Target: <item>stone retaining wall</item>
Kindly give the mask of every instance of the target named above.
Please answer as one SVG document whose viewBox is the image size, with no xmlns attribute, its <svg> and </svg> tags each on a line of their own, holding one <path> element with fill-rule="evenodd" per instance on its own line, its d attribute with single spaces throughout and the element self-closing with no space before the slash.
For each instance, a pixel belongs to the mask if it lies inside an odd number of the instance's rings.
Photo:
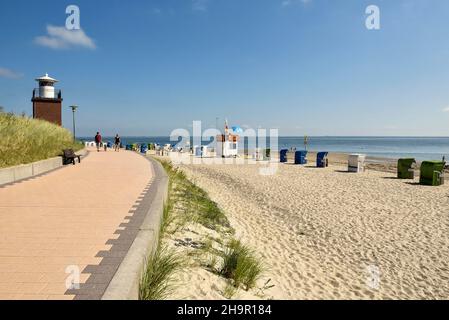
<svg viewBox="0 0 449 320">
<path fill-rule="evenodd" d="M 63 166 L 62 157 L 56 157 L 28 164 L 22 165 L 1 169 L 0 170 L 0 186 L 16 182 L 36 176 L 55 170 Z M 87 150 L 84 149 L 76 153 L 83 157 L 87 154 Z"/>
</svg>

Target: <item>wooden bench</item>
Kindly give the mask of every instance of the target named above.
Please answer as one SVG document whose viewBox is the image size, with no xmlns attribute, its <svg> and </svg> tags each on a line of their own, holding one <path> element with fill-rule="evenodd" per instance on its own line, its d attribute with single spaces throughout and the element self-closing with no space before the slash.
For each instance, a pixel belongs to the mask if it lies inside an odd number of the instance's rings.
<svg viewBox="0 0 449 320">
<path fill-rule="evenodd" d="M 81 163 L 81 157 L 80 155 L 76 155 L 73 149 L 65 149 L 67 150 L 63 150 L 63 164 L 65 165 L 71 163 L 72 163 L 74 166 L 77 158 L 78 160 L 78 162 Z"/>
</svg>

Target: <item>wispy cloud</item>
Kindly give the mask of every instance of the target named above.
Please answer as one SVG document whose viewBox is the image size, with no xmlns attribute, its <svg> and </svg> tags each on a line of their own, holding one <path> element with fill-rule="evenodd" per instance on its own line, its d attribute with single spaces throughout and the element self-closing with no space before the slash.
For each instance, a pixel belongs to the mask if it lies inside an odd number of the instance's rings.
<svg viewBox="0 0 449 320">
<path fill-rule="evenodd" d="M 19 73 L 9 69 L 0 67 L 0 77 L 11 79 L 18 79 L 23 77 L 23 74 L 21 73 Z"/>
<path fill-rule="evenodd" d="M 305 5 L 306 4 L 312 1 L 313 0 L 283 0 L 282 2 L 282 6 L 285 7 L 286 7 L 296 4 L 300 4 L 300 3 Z"/>
<path fill-rule="evenodd" d="M 204 12 L 208 10 L 209 2 L 209 0 L 192 0 L 192 9 L 193 11 L 197 11 Z"/>
<path fill-rule="evenodd" d="M 449 112 L 449 106 L 447 107 L 442 109 L 443 112 Z"/>
<path fill-rule="evenodd" d="M 39 36 L 34 39 L 36 44 L 58 50 L 63 49 L 68 49 L 76 47 L 80 47 L 87 48 L 92 50 L 96 49 L 96 45 L 94 41 L 89 37 L 85 33 L 82 29 L 78 30 L 69 30 L 63 27 L 48 25 L 47 28 L 47 35 L 43 36 Z"/>
</svg>

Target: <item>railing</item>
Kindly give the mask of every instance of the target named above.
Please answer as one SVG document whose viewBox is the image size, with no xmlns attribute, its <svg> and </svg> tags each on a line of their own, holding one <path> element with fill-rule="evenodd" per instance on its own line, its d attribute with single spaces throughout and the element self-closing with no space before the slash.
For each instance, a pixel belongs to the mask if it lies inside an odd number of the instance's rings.
<svg viewBox="0 0 449 320">
<path fill-rule="evenodd" d="M 34 99 L 35 98 L 54 99 L 62 99 L 62 90 L 59 89 L 55 89 L 54 91 L 54 95 L 53 97 L 49 97 L 47 92 L 47 96 L 41 96 L 40 93 L 40 88 L 36 88 L 33 90 L 33 94 L 32 98 Z"/>
</svg>

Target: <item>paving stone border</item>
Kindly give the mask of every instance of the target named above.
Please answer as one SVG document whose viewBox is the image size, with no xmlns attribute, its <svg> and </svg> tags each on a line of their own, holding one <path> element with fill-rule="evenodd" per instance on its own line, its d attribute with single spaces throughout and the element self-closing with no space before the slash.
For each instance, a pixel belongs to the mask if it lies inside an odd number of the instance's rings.
<svg viewBox="0 0 449 320">
<path fill-rule="evenodd" d="M 86 294 L 91 295 L 95 285 L 96 277 L 104 276 L 105 272 L 101 272 L 101 265 L 109 260 L 111 261 L 110 267 L 116 271 L 104 292 L 100 299 L 105 300 L 137 300 L 139 296 L 139 287 L 141 276 L 149 256 L 154 253 L 157 248 L 159 240 L 159 233 L 162 220 L 164 205 L 168 196 L 168 186 L 169 180 L 167 175 L 161 164 L 157 161 L 148 157 L 145 157 L 151 164 L 153 171 L 153 177 L 151 181 L 140 196 L 138 201 L 131 211 L 132 215 L 128 217 L 129 222 L 120 225 L 126 229 L 115 231 L 120 235 L 118 239 L 108 241 L 108 244 L 112 244 L 112 248 L 107 252 L 99 253 L 104 258 L 98 267 L 94 270 L 85 270 L 93 272 L 86 283 L 87 287 Z M 95 298 L 97 297 L 85 295 L 85 298 Z M 75 297 L 81 299 L 84 297 L 79 296 Z M 112 262 L 115 258 L 115 264 Z"/>
<path fill-rule="evenodd" d="M 44 175 L 59 169 L 63 167 L 62 158 L 61 156 L 52 158 L 28 164 L 11 167 L 0 169 L 0 188 Z M 84 149 L 76 153 L 85 158 L 89 152 L 85 149 Z"/>
</svg>

